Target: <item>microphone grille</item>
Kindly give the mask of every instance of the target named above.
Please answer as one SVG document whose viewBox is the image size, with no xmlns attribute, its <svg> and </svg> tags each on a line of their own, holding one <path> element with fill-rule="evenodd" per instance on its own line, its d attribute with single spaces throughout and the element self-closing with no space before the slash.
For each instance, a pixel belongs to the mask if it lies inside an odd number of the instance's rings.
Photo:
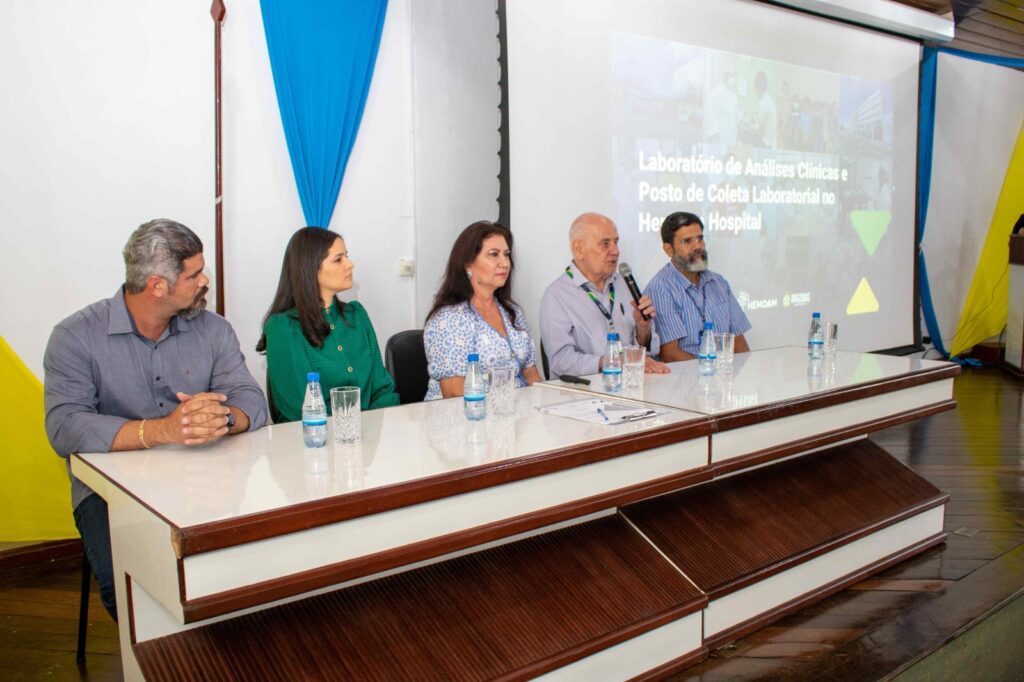
<svg viewBox="0 0 1024 682">
<path fill-rule="evenodd" d="M 625 262 L 620 262 L 618 269 L 620 276 L 627 277 L 632 275 L 632 271 L 630 266 Z"/>
</svg>

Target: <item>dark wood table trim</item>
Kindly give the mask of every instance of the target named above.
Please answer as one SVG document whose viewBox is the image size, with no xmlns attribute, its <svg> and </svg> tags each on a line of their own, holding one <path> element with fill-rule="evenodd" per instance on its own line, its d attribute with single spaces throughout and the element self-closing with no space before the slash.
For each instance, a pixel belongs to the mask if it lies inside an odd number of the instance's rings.
<svg viewBox="0 0 1024 682">
<path fill-rule="evenodd" d="M 566 470 L 708 435 L 712 428 L 710 418 L 705 417 L 646 431 L 633 433 L 562 449 L 500 461 L 395 485 L 355 492 L 339 496 L 185 528 L 172 527 L 172 542 L 179 557 L 222 549 L 421 503 Z"/>
</svg>

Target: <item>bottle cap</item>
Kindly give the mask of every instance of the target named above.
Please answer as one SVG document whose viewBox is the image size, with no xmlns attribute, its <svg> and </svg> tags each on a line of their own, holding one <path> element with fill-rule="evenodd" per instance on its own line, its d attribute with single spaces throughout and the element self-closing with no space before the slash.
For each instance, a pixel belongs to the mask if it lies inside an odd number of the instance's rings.
<svg viewBox="0 0 1024 682">
<path fill-rule="evenodd" d="M 705 322 L 704 323 L 704 330 L 712 330 L 713 328 L 713 322 L 707 321 Z"/>
<path fill-rule="evenodd" d="M 470 353 L 467 358 L 468 362 L 475 362 L 479 361 L 479 355 L 476 353 Z"/>
<path fill-rule="evenodd" d="M 613 341 L 618 341 L 619 339 L 619 334 L 617 333 L 609 333 L 608 336 L 608 340 Z"/>
<path fill-rule="evenodd" d="M 307 375 L 307 381 L 319 381 L 320 376 L 318 372 L 308 372 Z"/>
<path fill-rule="evenodd" d="M 812 314 L 812 318 L 819 318 L 820 320 L 821 314 L 820 312 L 813 312 Z"/>
</svg>

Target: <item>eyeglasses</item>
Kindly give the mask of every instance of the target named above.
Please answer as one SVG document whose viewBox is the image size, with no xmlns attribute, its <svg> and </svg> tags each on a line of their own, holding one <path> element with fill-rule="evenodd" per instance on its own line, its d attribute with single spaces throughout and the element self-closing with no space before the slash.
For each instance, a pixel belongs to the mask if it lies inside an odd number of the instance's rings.
<svg viewBox="0 0 1024 682">
<path fill-rule="evenodd" d="M 700 244 L 704 244 L 704 240 L 703 233 L 697 235 L 692 237 L 686 238 L 680 240 L 680 244 L 684 246 L 688 246 L 695 243 Z"/>
</svg>

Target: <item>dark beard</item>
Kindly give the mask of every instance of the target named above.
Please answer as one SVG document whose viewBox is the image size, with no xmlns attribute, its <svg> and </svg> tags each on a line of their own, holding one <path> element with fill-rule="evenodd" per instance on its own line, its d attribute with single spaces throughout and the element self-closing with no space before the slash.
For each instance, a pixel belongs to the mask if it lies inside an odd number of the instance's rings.
<svg viewBox="0 0 1024 682">
<path fill-rule="evenodd" d="M 188 307 L 178 311 L 178 316 L 186 320 L 191 320 L 198 316 L 208 306 L 205 297 L 208 291 L 208 287 L 203 287 L 197 294 L 192 303 Z"/>
</svg>

